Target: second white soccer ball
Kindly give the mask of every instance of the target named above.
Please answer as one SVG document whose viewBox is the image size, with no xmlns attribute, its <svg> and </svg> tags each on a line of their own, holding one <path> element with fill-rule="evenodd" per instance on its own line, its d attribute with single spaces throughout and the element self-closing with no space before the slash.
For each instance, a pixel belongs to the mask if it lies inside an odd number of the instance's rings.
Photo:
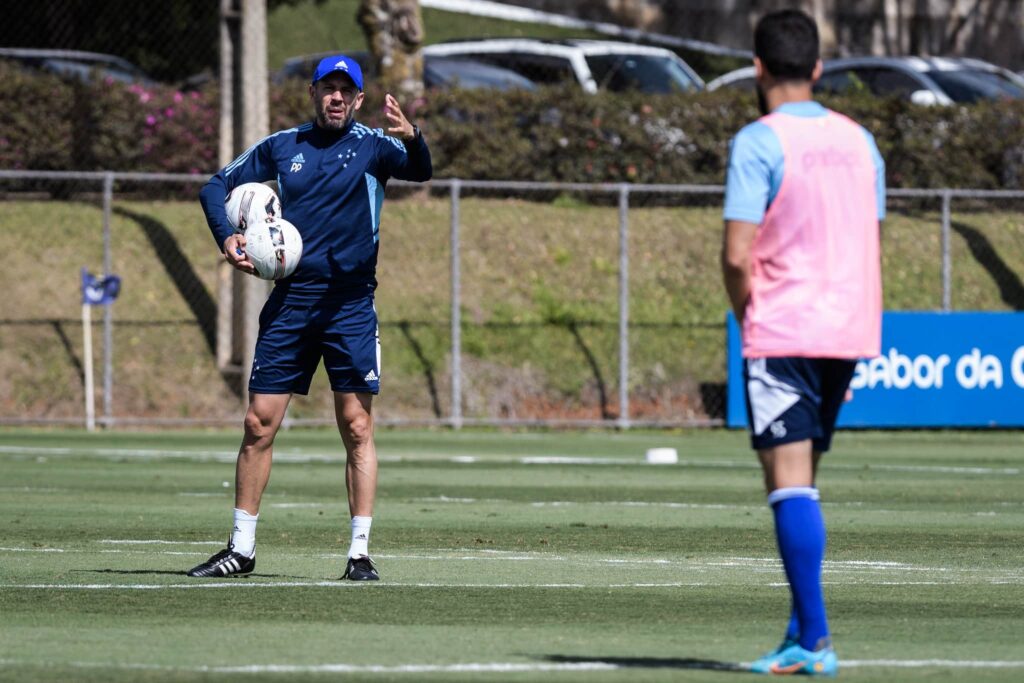
<svg viewBox="0 0 1024 683">
<path fill-rule="evenodd" d="M 277 280 L 290 276 L 295 270 L 301 257 L 303 248 L 301 235 L 294 225 L 280 217 L 268 222 L 257 222 L 249 225 L 245 232 L 245 252 L 247 260 L 253 264 L 258 277 L 269 280 Z"/>
<path fill-rule="evenodd" d="M 238 232 L 243 232 L 251 225 L 258 223 L 281 218 L 282 214 L 280 200 L 274 191 L 266 185 L 259 183 L 245 183 L 233 189 L 227 196 L 225 200 L 225 207 L 229 223 Z"/>
</svg>

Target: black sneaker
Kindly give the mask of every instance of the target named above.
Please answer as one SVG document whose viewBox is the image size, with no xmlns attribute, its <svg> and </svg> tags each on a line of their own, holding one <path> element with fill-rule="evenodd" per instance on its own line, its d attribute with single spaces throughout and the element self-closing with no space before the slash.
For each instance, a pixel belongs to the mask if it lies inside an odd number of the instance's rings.
<svg viewBox="0 0 1024 683">
<path fill-rule="evenodd" d="M 361 556 L 357 558 L 349 558 L 346 567 L 345 572 L 342 578 L 357 581 L 375 581 L 379 580 L 378 572 L 369 557 L 365 556 Z"/>
<path fill-rule="evenodd" d="M 198 565 L 187 572 L 188 577 L 223 577 L 248 574 L 255 569 L 255 554 L 252 559 L 234 551 L 233 546 L 229 546 L 214 555 L 206 561 Z"/>
</svg>

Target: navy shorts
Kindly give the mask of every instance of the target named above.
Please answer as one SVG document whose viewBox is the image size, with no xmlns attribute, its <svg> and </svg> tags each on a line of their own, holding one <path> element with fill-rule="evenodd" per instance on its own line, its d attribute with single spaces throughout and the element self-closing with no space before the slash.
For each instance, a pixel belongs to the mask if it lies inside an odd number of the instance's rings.
<svg viewBox="0 0 1024 683">
<path fill-rule="evenodd" d="M 744 381 L 746 392 L 748 422 L 750 426 L 752 448 L 760 450 L 811 438 L 814 450 L 823 452 L 829 449 L 837 417 L 856 367 L 855 360 L 823 358 L 782 357 L 744 359 Z"/>
<path fill-rule="evenodd" d="M 314 374 L 322 357 L 333 391 L 378 394 L 380 378 L 380 351 L 378 323 L 372 294 L 355 297 L 347 300 L 304 304 L 285 304 L 285 297 L 272 294 L 262 310 L 259 319 L 260 327 L 249 384 L 249 392 L 265 394 L 307 394 Z"/>
</svg>

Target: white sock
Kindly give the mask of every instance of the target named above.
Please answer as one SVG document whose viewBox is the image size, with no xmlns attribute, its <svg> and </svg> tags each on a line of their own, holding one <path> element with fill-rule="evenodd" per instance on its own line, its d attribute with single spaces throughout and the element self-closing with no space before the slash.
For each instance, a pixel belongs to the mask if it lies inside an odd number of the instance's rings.
<svg viewBox="0 0 1024 683">
<path fill-rule="evenodd" d="M 353 516 L 351 519 L 351 543 L 348 555 L 351 559 L 363 556 L 368 556 L 368 543 L 372 518 L 368 516 Z"/>
<path fill-rule="evenodd" d="M 247 557 L 253 557 L 255 552 L 255 534 L 257 521 L 259 515 L 251 515 L 244 510 L 236 508 L 234 510 L 234 524 L 231 539 L 231 544 L 234 551 Z"/>
</svg>

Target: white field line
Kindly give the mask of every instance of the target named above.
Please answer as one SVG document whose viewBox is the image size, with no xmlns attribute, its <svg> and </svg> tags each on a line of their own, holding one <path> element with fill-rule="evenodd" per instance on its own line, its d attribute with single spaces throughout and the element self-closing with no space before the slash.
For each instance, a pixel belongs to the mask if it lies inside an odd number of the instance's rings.
<svg viewBox="0 0 1024 683">
<path fill-rule="evenodd" d="M 528 503 L 535 507 L 558 507 L 591 506 L 638 507 L 650 507 L 674 509 L 699 509 L 722 510 L 762 510 L 767 507 L 763 505 L 708 504 L 665 502 L 635 501 L 541 501 Z"/>
<path fill-rule="evenodd" d="M 175 590 L 241 588 L 296 588 L 323 587 L 345 589 L 357 589 L 366 583 L 339 580 L 259 582 L 243 578 L 220 582 L 205 582 L 173 584 L 67 584 L 45 583 L 19 584 L 0 584 L 0 589 L 43 590 Z M 697 587 L 715 585 L 704 582 L 619 583 L 605 584 L 559 583 L 453 583 L 397 582 L 375 584 L 380 589 L 391 587 L 402 588 L 457 589 L 614 589 Z"/>
<path fill-rule="evenodd" d="M 215 541 L 183 541 L 156 539 L 103 539 L 95 542 L 103 544 L 115 544 L 138 545 L 156 544 L 167 545 L 223 545 L 223 543 Z"/>
<path fill-rule="evenodd" d="M 162 555 L 175 556 L 200 556 L 204 557 L 208 556 L 208 551 L 193 551 L 189 552 L 181 551 L 122 550 L 118 549 L 100 550 L 74 549 L 1 547 L 0 552 L 27 552 L 50 553 L 105 554 L 141 555 L 152 556 Z"/>
<path fill-rule="evenodd" d="M 329 502 L 305 502 L 283 503 L 272 503 L 267 505 L 267 507 L 281 509 L 297 509 L 331 507 L 338 507 L 345 506 L 347 509 L 347 503 L 343 500 Z"/>
<path fill-rule="evenodd" d="M 357 589 L 362 583 L 339 580 L 260 582 L 238 577 L 227 582 L 211 582 L 168 584 L 62 584 L 56 583 L 0 584 L 0 590 L 171 590 L 217 589 L 292 588 L 316 588 Z M 377 585 L 377 590 L 385 590 L 389 588 L 438 589 L 470 589 L 535 590 L 562 589 L 583 590 L 718 587 L 739 585 L 734 582 L 694 581 L 609 583 L 457 583 L 400 582 L 388 581 Z M 923 586 L 948 587 L 951 582 L 927 581 L 826 581 L 821 582 L 823 586 Z M 743 586 L 759 586 L 784 589 L 789 587 L 787 582 L 771 581 L 760 584 L 744 582 Z M 984 585 L 1009 585 L 1020 586 L 1023 581 L 995 580 Z"/>
<path fill-rule="evenodd" d="M 8 668 L 18 666 L 64 666 L 72 668 L 226 674 L 238 673 L 259 674 L 273 673 L 302 675 L 328 673 L 393 674 L 427 674 L 431 673 L 468 674 L 582 671 L 608 671 L 626 668 L 621 664 L 600 661 L 549 663 L 493 662 L 446 664 L 363 665 L 338 663 L 312 664 L 271 664 L 200 666 L 174 666 L 138 663 L 98 662 L 73 661 L 67 662 L 0 659 L 0 666 Z M 1024 667 L 1023 660 L 880 659 L 876 660 L 841 660 L 840 666 L 846 668 L 927 668 L 950 669 L 1004 669 Z M 748 667 L 749 662 L 737 666 Z"/>
<path fill-rule="evenodd" d="M 0 454 L 55 456 L 77 456 L 156 459 L 170 458 L 235 462 L 237 454 L 233 451 L 146 449 L 46 447 L 1 445 Z M 380 462 L 449 462 L 463 464 L 505 464 L 509 463 L 551 465 L 632 465 L 649 467 L 640 456 L 627 458 L 568 456 L 555 455 L 543 456 L 455 456 L 427 453 L 407 456 L 378 455 Z M 1021 475 L 1022 469 L 1013 467 L 1003 468 L 959 466 L 929 466 L 876 464 L 858 465 L 830 462 L 825 465 L 828 469 L 860 471 L 868 470 L 901 472 L 994 475 Z M 338 453 L 303 453 L 299 448 L 274 452 L 275 461 L 295 463 L 326 462 L 342 462 L 345 456 Z M 759 466 L 752 460 L 681 460 L 676 467 L 692 467 L 738 469 L 754 469 Z"/>
<path fill-rule="evenodd" d="M 745 569 L 757 572 L 777 572 L 782 570 L 781 560 L 771 557 L 727 557 L 697 560 L 692 559 L 682 560 L 668 558 L 570 557 L 538 552 L 466 548 L 454 551 L 434 551 L 436 553 L 376 554 L 379 559 L 425 561 L 453 561 L 566 562 L 578 565 L 644 565 L 677 566 L 692 570 L 727 568 Z M 1005 570 L 965 567 L 944 567 L 922 566 L 893 561 L 863 560 L 824 560 L 823 572 L 827 574 L 886 575 L 905 573 L 933 573 L 949 577 L 947 581 L 937 583 L 957 583 L 955 576 L 1000 573 L 992 582 L 1018 583 L 1018 569 Z M 23 552 L 99 554 L 202 555 L 201 551 L 169 551 L 106 549 L 101 550 L 54 548 L 0 547 L 0 552 Z M 103 539 L 94 542 L 102 544 L 129 545 L 220 546 L 220 541 L 178 541 L 159 539 Z M 341 559 L 348 556 L 342 553 L 322 553 L 316 556 L 323 559 Z M 888 585 L 889 582 L 878 581 L 878 585 Z"/>
<path fill-rule="evenodd" d="M 35 493 L 44 493 L 67 492 L 69 489 L 47 487 L 11 486 L 7 486 L 3 487 L 0 487 L 0 492 L 12 492 Z"/>
<path fill-rule="evenodd" d="M 953 668 L 959 669 L 964 668 L 975 669 L 998 668 L 1019 668 L 1024 667 L 1024 661 L 1018 660 L 955 660 L 941 659 L 899 660 L 888 659 L 880 660 L 844 660 L 840 659 L 840 669 L 845 667 L 864 668 Z"/>
<path fill-rule="evenodd" d="M 520 501 L 508 499 L 484 498 L 456 498 L 443 496 L 411 498 L 406 501 L 412 503 L 467 505 L 521 505 L 535 507 L 567 508 L 572 507 L 625 507 L 673 509 L 734 510 L 768 510 L 768 505 L 756 505 L 643 501 Z M 821 505 L 825 508 L 845 508 L 854 507 L 871 514 L 893 515 L 913 513 L 948 516 L 974 516 L 996 517 L 1005 513 L 994 511 L 941 511 L 906 509 L 902 510 L 893 510 L 871 507 L 865 502 L 838 502 L 822 501 Z M 314 507 L 316 504 L 278 504 L 280 505 L 303 506 Z M 995 503 L 1002 506 L 1019 505 L 1018 503 Z"/>
<path fill-rule="evenodd" d="M 237 673 L 262 674 L 270 673 L 285 674 L 359 673 L 364 674 L 418 674 L 441 673 L 459 674 L 551 672 L 574 671 L 602 671 L 620 669 L 620 665 L 605 662 L 553 663 L 487 663 L 380 665 L 328 664 L 312 665 L 280 664 L 222 666 L 176 666 L 98 662 L 45 662 L 49 666 L 66 666 L 76 668 L 155 671 L 194 673 L 230 674 Z M 40 663 L 23 660 L 0 660 L 0 666 L 34 665 Z"/>
</svg>

